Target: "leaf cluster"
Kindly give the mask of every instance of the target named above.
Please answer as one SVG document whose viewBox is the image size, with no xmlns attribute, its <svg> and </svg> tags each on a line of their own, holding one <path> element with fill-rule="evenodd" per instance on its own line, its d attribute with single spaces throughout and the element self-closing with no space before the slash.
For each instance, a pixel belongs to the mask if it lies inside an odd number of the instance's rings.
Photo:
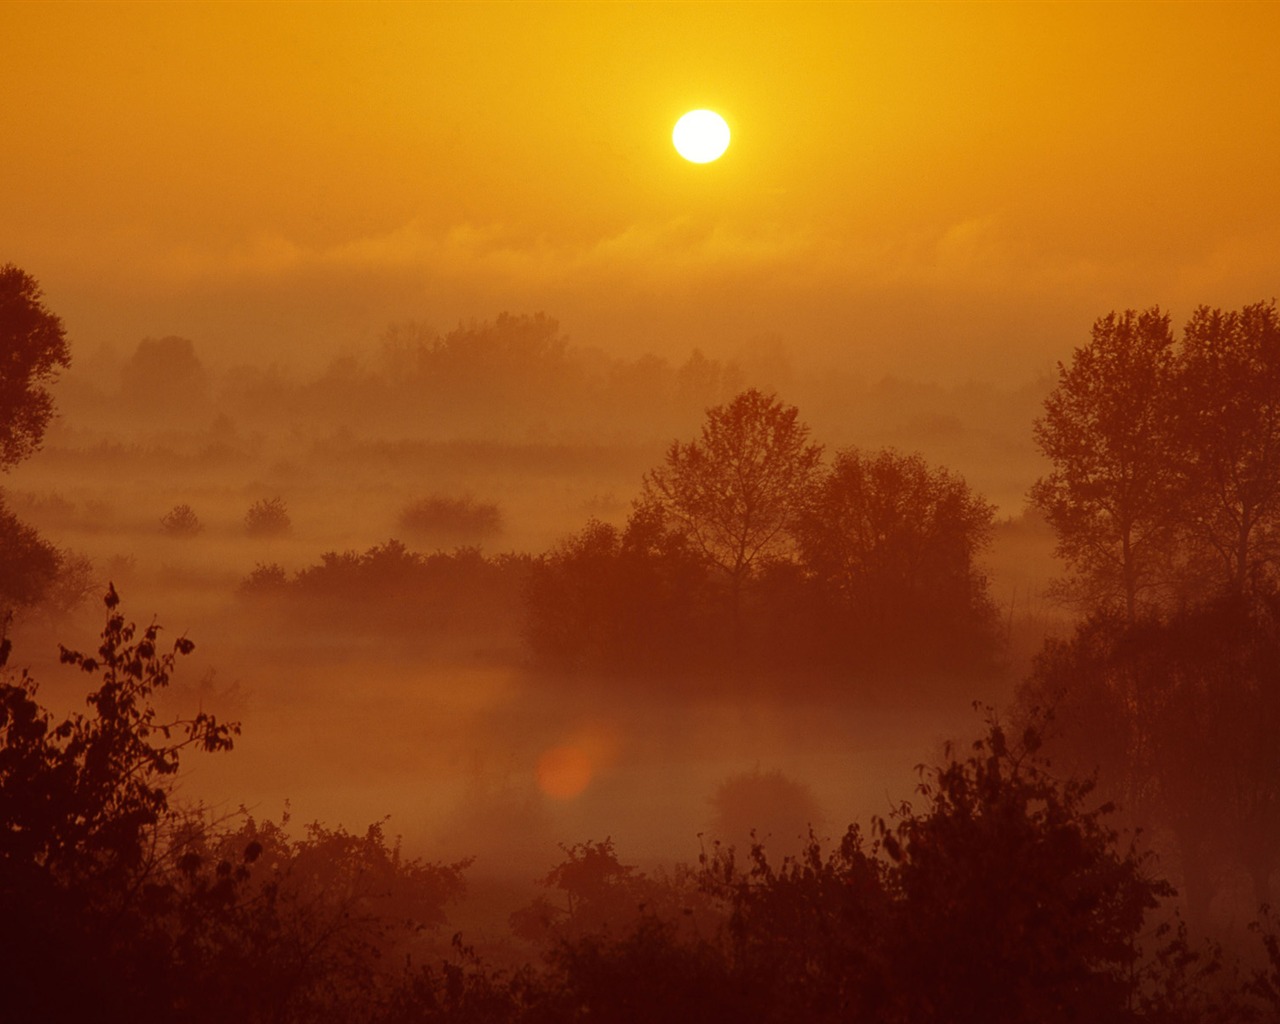
<svg viewBox="0 0 1280 1024">
<path fill-rule="evenodd" d="M 42 291 L 36 280 L 13 264 L 0 265 L 0 471 L 6 470 L 36 452 L 53 414 L 53 401 L 48 389 L 60 370 L 70 366 L 70 352 L 61 319 L 44 307 Z"/>
</svg>

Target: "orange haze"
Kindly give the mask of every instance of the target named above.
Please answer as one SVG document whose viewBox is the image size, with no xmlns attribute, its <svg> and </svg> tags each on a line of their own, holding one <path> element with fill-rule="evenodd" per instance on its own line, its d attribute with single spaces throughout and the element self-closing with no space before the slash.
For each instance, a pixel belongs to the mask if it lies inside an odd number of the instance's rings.
<svg viewBox="0 0 1280 1024">
<path fill-rule="evenodd" d="M 1183 317 L 1200 301 L 1229 307 L 1274 295 L 1274 253 L 1280 250 L 1280 135 L 1273 128 L 1280 73 L 1274 50 L 1280 7 L 1265 4 L 911 5 L 88 4 L 9 3 L 0 7 L 1 256 L 36 275 L 78 344 L 131 348 L 141 336 L 183 333 L 210 355 L 316 361 L 374 344 L 388 322 L 414 318 L 445 328 L 463 318 L 545 309 L 577 342 L 623 351 L 728 352 L 762 335 L 777 335 L 795 355 L 928 379 L 1029 379 L 1084 339 L 1091 319 L 1111 308 L 1161 303 Z M 727 158 L 705 167 L 680 161 L 668 141 L 676 117 L 699 105 L 722 111 L 735 132 Z"/>
</svg>

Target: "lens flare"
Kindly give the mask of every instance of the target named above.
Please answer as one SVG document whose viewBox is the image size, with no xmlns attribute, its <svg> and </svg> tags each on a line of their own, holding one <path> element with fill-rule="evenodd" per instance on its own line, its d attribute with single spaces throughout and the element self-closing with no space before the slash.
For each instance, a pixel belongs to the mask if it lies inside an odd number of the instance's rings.
<svg viewBox="0 0 1280 1024">
<path fill-rule="evenodd" d="M 578 746 L 567 744 L 551 748 L 543 753 L 537 762 L 536 775 L 538 785 L 544 794 L 555 799 L 564 800 L 571 799 L 581 794 L 590 783 L 594 774 L 594 767 L 588 754 Z"/>
</svg>

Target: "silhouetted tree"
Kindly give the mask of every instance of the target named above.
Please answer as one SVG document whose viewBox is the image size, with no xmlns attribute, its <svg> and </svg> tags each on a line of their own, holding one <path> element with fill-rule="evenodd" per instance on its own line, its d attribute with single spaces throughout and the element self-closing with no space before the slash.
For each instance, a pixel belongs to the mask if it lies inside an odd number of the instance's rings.
<svg viewBox="0 0 1280 1024">
<path fill-rule="evenodd" d="M 1185 509 L 1189 540 L 1205 550 L 1214 564 L 1199 575 L 1238 593 L 1275 574 L 1280 553 L 1280 316 L 1273 301 L 1230 311 L 1200 307 L 1185 327 L 1176 380 L 1177 432 L 1186 478 Z"/>
<path fill-rule="evenodd" d="M 565 942 L 612 928 L 621 931 L 635 924 L 645 904 L 645 876 L 632 866 L 619 863 L 611 838 L 601 842 L 590 842 L 562 847 L 567 859 L 552 869 L 542 881 L 543 885 L 564 894 L 556 903 L 543 896 L 512 915 L 511 923 L 516 935 L 538 942 Z"/>
<path fill-rule="evenodd" d="M 717 649 L 720 635 L 709 608 L 707 567 L 683 534 L 665 528 L 662 516 L 651 505 L 635 509 L 624 531 L 594 520 L 533 564 L 526 594 L 526 635 L 536 660 L 549 667 L 616 672 L 689 669 L 703 666 Z"/>
<path fill-rule="evenodd" d="M 821 828 L 824 822 L 822 813 L 811 789 L 803 783 L 787 777 L 779 771 L 762 772 L 757 769 L 730 777 L 719 785 L 709 801 L 712 812 L 710 835 L 725 844 L 747 848 L 756 836 L 775 851 L 793 849 L 813 830 Z"/>
<path fill-rule="evenodd" d="M 61 319 L 44 307 L 41 288 L 35 279 L 11 263 L 0 267 L 0 470 L 6 470 L 37 451 L 53 412 L 53 402 L 47 388 L 60 369 L 70 366 L 69 349 Z"/>
<path fill-rule="evenodd" d="M 1051 707 L 1054 725 L 1047 738 L 1056 760 L 1070 771 L 1098 770 L 1100 783 L 1135 820 L 1154 826 L 1171 837 L 1192 924 L 1205 928 L 1211 900 L 1231 870 L 1245 870 L 1259 904 L 1270 902 L 1270 881 L 1280 861 L 1280 714 L 1280 596 L 1259 591 L 1249 596 L 1229 593 L 1163 620 L 1146 618 L 1130 624 L 1115 616 L 1095 616 L 1080 626 L 1073 638 L 1048 644 L 1018 696 L 1022 708 Z"/>
<path fill-rule="evenodd" d="M 43 598 L 57 577 L 61 563 L 59 552 L 41 537 L 37 531 L 17 518 L 0 499 L 0 619 L 7 613 L 35 604 Z"/>
<path fill-rule="evenodd" d="M 406 857 L 378 823 L 361 835 L 313 823 L 296 839 L 280 824 L 244 817 L 236 828 L 212 821 L 203 810 L 177 807 L 173 791 L 183 750 L 227 751 L 238 729 L 202 712 L 190 718 L 161 718 L 152 701 L 167 684 L 178 658 L 193 649 L 185 637 L 163 651 L 156 624 L 139 631 L 120 614 L 114 589 L 107 590 L 108 621 L 94 656 L 62 649 L 62 661 L 98 678 L 98 686 L 88 697 L 90 712 L 56 720 L 39 702 L 36 683 L 25 673 L 0 675 L 0 972 L 5 1020 L 215 1022 L 234 1020 L 273 1022 L 404 1020 L 393 1016 L 424 983 L 445 985 L 449 976 L 421 975 L 417 967 L 435 953 L 423 938 L 445 923 L 444 906 L 463 892 L 462 863 L 441 866 Z"/>
<path fill-rule="evenodd" d="M 808 442 L 809 429 L 799 421 L 797 409 L 752 388 L 724 405 L 709 409 L 698 439 L 687 443 L 672 442 L 663 464 L 646 475 L 641 502 L 658 508 L 670 526 L 687 536 L 695 550 L 728 581 L 735 624 L 739 623 L 742 590 L 762 560 L 786 551 L 793 544 L 792 532 L 811 497 L 822 454 L 822 447 Z"/>
<path fill-rule="evenodd" d="M 719 941 L 725 913 L 701 883 L 699 872 L 685 867 L 670 874 L 649 875 L 619 861 L 611 839 L 562 847 L 567 857 L 544 878 L 543 885 L 558 892 L 553 898 L 540 897 L 510 916 L 516 934 L 543 947 L 546 966 L 539 978 L 517 978 L 516 991 L 533 996 L 523 1017 L 529 1024 L 570 1019 L 648 1022 L 655 1024 L 674 1018 L 707 1021 L 738 1019 L 747 1006 L 743 994 L 732 985 L 731 966 Z"/>
<path fill-rule="evenodd" d="M 798 530 L 802 566 L 818 589 L 817 604 L 809 613 L 822 624 L 826 635 L 818 643 L 835 650 L 841 662 L 869 664 L 886 657 L 894 663 L 963 666 L 990 664 L 997 646 L 994 611 L 977 558 L 990 539 L 995 508 L 946 469 L 929 467 L 921 457 L 887 450 L 868 455 L 851 448 L 839 453 L 830 471 L 820 483 Z"/>
<path fill-rule="evenodd" d="M 11 263 L 0 267 L 0 472 L 9 469 L 38 450 L 53 413 L 53 401 L 48 389 L 60 370 L 70 365 L 69 349 L 61 319 L 44 307 L 41 288 L 35 279 Z M 41 538 L 37 530 L 21 522 L 0 500 L 0 642 L 3 642 L 4 625 L 16 609 L 37 603 L 57 576 L 61 560 L 56 549 Z"/>
<path fill-rule="evenodd" d="M 201 532 L 203 526 L 194 510 L 189 504 L 181 503 L 173 507 L 160 521 L 165 534 L 175 537 L 192 537 Z"/>
<path fill-rule="evenodd" d="M 1168 316 L 1155 308 L 1142 312 L 1113 313 L 1094 322 L 1091 343 L 1075 351 L 1070 367 L 1058 364 L 1059 380 L 1034 428 L 1037 446 L 1054 463 L 1052 472 L 1033 486 L 1030 497 L 1058 534 L 1058 553 L 1073 571 L 1068 591 L 1090 607 L 1118 603 L 1131 621 L 1171 578 L 1170 558 L 1180 519 L 1179 457 L 1171 424 L 1175 356 Z"/>
<path fill-rule="evenodd" d="M 907 954 L 898 961 L 906 970 L 907 1019 L 1041 1021 L 1128 1020 L 1144 919 L 1173 888 L 1149 876 L 1143 858 L 1104 822 L 1111 805 L 1091 806 L 1092 781 L 1058 780 L 1037 757 L 1041 737 L 1033 727 L 1014 741 L 995 723 L 967 758 L 950 760 L 925 774 L 920 789 L 926 810 L 904 812 L 893 825 L 880 826 L 881 845 L 895 863 L 890 872 L 890 887 L 908 912 L 902 922 Z"/>
<path fill-rule="evenodd" d="M 167 685 L 177 657 L 193 650 L 191 641 L 180 637 L 168 653 L 159 648 L 159 627 L 153 624 L 140 633 L 119 614 L 115 589 L 107 590 L 108 619 L 95 657 L 63 649 L 61 660 L 101 679 L 87 700 L 92 712 L 56 721 L 37 703 L 35 682 L 25 673 L 0 681 L 0 949 L 4 949 L 7 1010 L 20 1019 L 121 1019 L 129 1006 L 140 1012 L 154 986 L 150 972 L 163 972 L 168 935 L 157 915 L 172 908 L 175 891 L 161 876 L 167 851 L 163 830 L 174 822 L 169 798 L 181 751 L 190 747 L 212 752 L 229 749 L 238 726 L 224 725 L 203 711 L 190 719 L 159 719 L 150 696 Z"/>
<path fill-rule="evenodd" d="M 196 353 L 194 343 L 189 339 L 177 336 L 167 336 L 159 338 L 146 338 L 139 343 L 134 353 L 121 367 L 121 388 L 129 403 L 145 409 L 189 410 L 200 405 L 208 396 L 210 386 L 209 373 Z"/>
<path fill-rule="evenodd" d="M 844 450 L 829 473 L 821 472 L 821 446 L 811 443 L 796 410 L 753 389 L 709 412 L 699 441 L 672 444 L 664 465 L 650 472 L 624 531 L 596 521 L 544 557 L 534 570 L 528 606 L 530 641 L 539 660 L 564 667 L 686 669 L 730 665 L 820 673 L 879 670 L 887 665 L 955 674 L 994 667 L 1001 647 L 992 604 L 976 557 L 989 539 L 994 509 L 946 469 L 930 467 L 918 456 Z"/>
</svg>

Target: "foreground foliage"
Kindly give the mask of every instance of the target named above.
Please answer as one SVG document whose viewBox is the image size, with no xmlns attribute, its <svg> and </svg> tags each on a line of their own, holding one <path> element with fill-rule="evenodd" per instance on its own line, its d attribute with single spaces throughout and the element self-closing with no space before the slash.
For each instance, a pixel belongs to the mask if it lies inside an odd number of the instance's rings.
<svg viewBox="0 0 1280 1024">
<path fill-rule="evenodd" d="M 428 865 L 404 858 L 375 825 L 363 837 L 317 825 L 295 840 L 274 824 L 245 819 L 235 828 L 173 802 L 173 786 L 184 751 L 229 751 L 239 728 L 201 712 L 189 718 L 160 716 L 153 698 L 168 685 L 177 659 L 194 649 L 186 637 L 163 649 L 158 624 L 140 630 L 124 620 L 113 588 L 106 596 L 108 618 L 100 646 L 92 656 L 63 648 L 61 660 L 96 678 L 87 711 L 57 721 L 39 702 L 37 683 L 24 671 L 0 679 L 0 971 L 5 1013 L 15 1020 L 307 1021 L 367 1018 L 370 1009 L 390 1002 L 415 938 L 444 923 L 444 904 L 462 893 L 461 866 Z"/>
<path fill-rule="evenodd" d="M 922 768 L 917 803 L 847 832 L 829 849 L 811 833 L 802 854 L 775 861 L 756 843 L 745 862 L 716 844 L 696 867 L 649 875 L 619 861 L 611 840 L 565 847 L 566 859 L 543 879 L 548 894 L 511 916 L 512 932 L 538 953 L 525 965 L 492 969 L 456 935 L 451 946 L 438 941 L 448 903 L 462 895 L 465 864 L 439 865 L 406 858 L 377 823 L 361 834 L 313 823 L 302 833 L 242 814 L 222 823 L 174 801 L 174 780 L 184 751 L 229 751 L 238 728 L 205 715 L 165 718 L 152 702 L 192 643 L 183 637 L 164 650 L 156 624 L 141 630 L 126 622 L 110 589 L 106 629 L 94 656 L 64 649 L 63 661 L 94 677 L 88 712 L 57 720 L 39 703 L 36 683 L 24 672 L 0 679 L 0 976 L 7 1011 L 17 1020 L 322 1022 L 379 1024 L 722 1021 L 911 1024 L 973 1020 L 1022 1024 L 1273 1020 L 1280 1005 L 1280 942 L 1269 915 L 1262 915 L 1260 968 L 1231 965 L 1219 950 L 1196 950 L 1163 906 L 1173 891 L 1146 856 L 1107 823 L 1110 806 L 1096 801 L 1092 781 L 1056 777 L 1040 757 L 1042 732 L 1034 722 L 1013 739 L 995 720 L 964 755 L 949 749 L 940 766 Z"/>
</svg>

